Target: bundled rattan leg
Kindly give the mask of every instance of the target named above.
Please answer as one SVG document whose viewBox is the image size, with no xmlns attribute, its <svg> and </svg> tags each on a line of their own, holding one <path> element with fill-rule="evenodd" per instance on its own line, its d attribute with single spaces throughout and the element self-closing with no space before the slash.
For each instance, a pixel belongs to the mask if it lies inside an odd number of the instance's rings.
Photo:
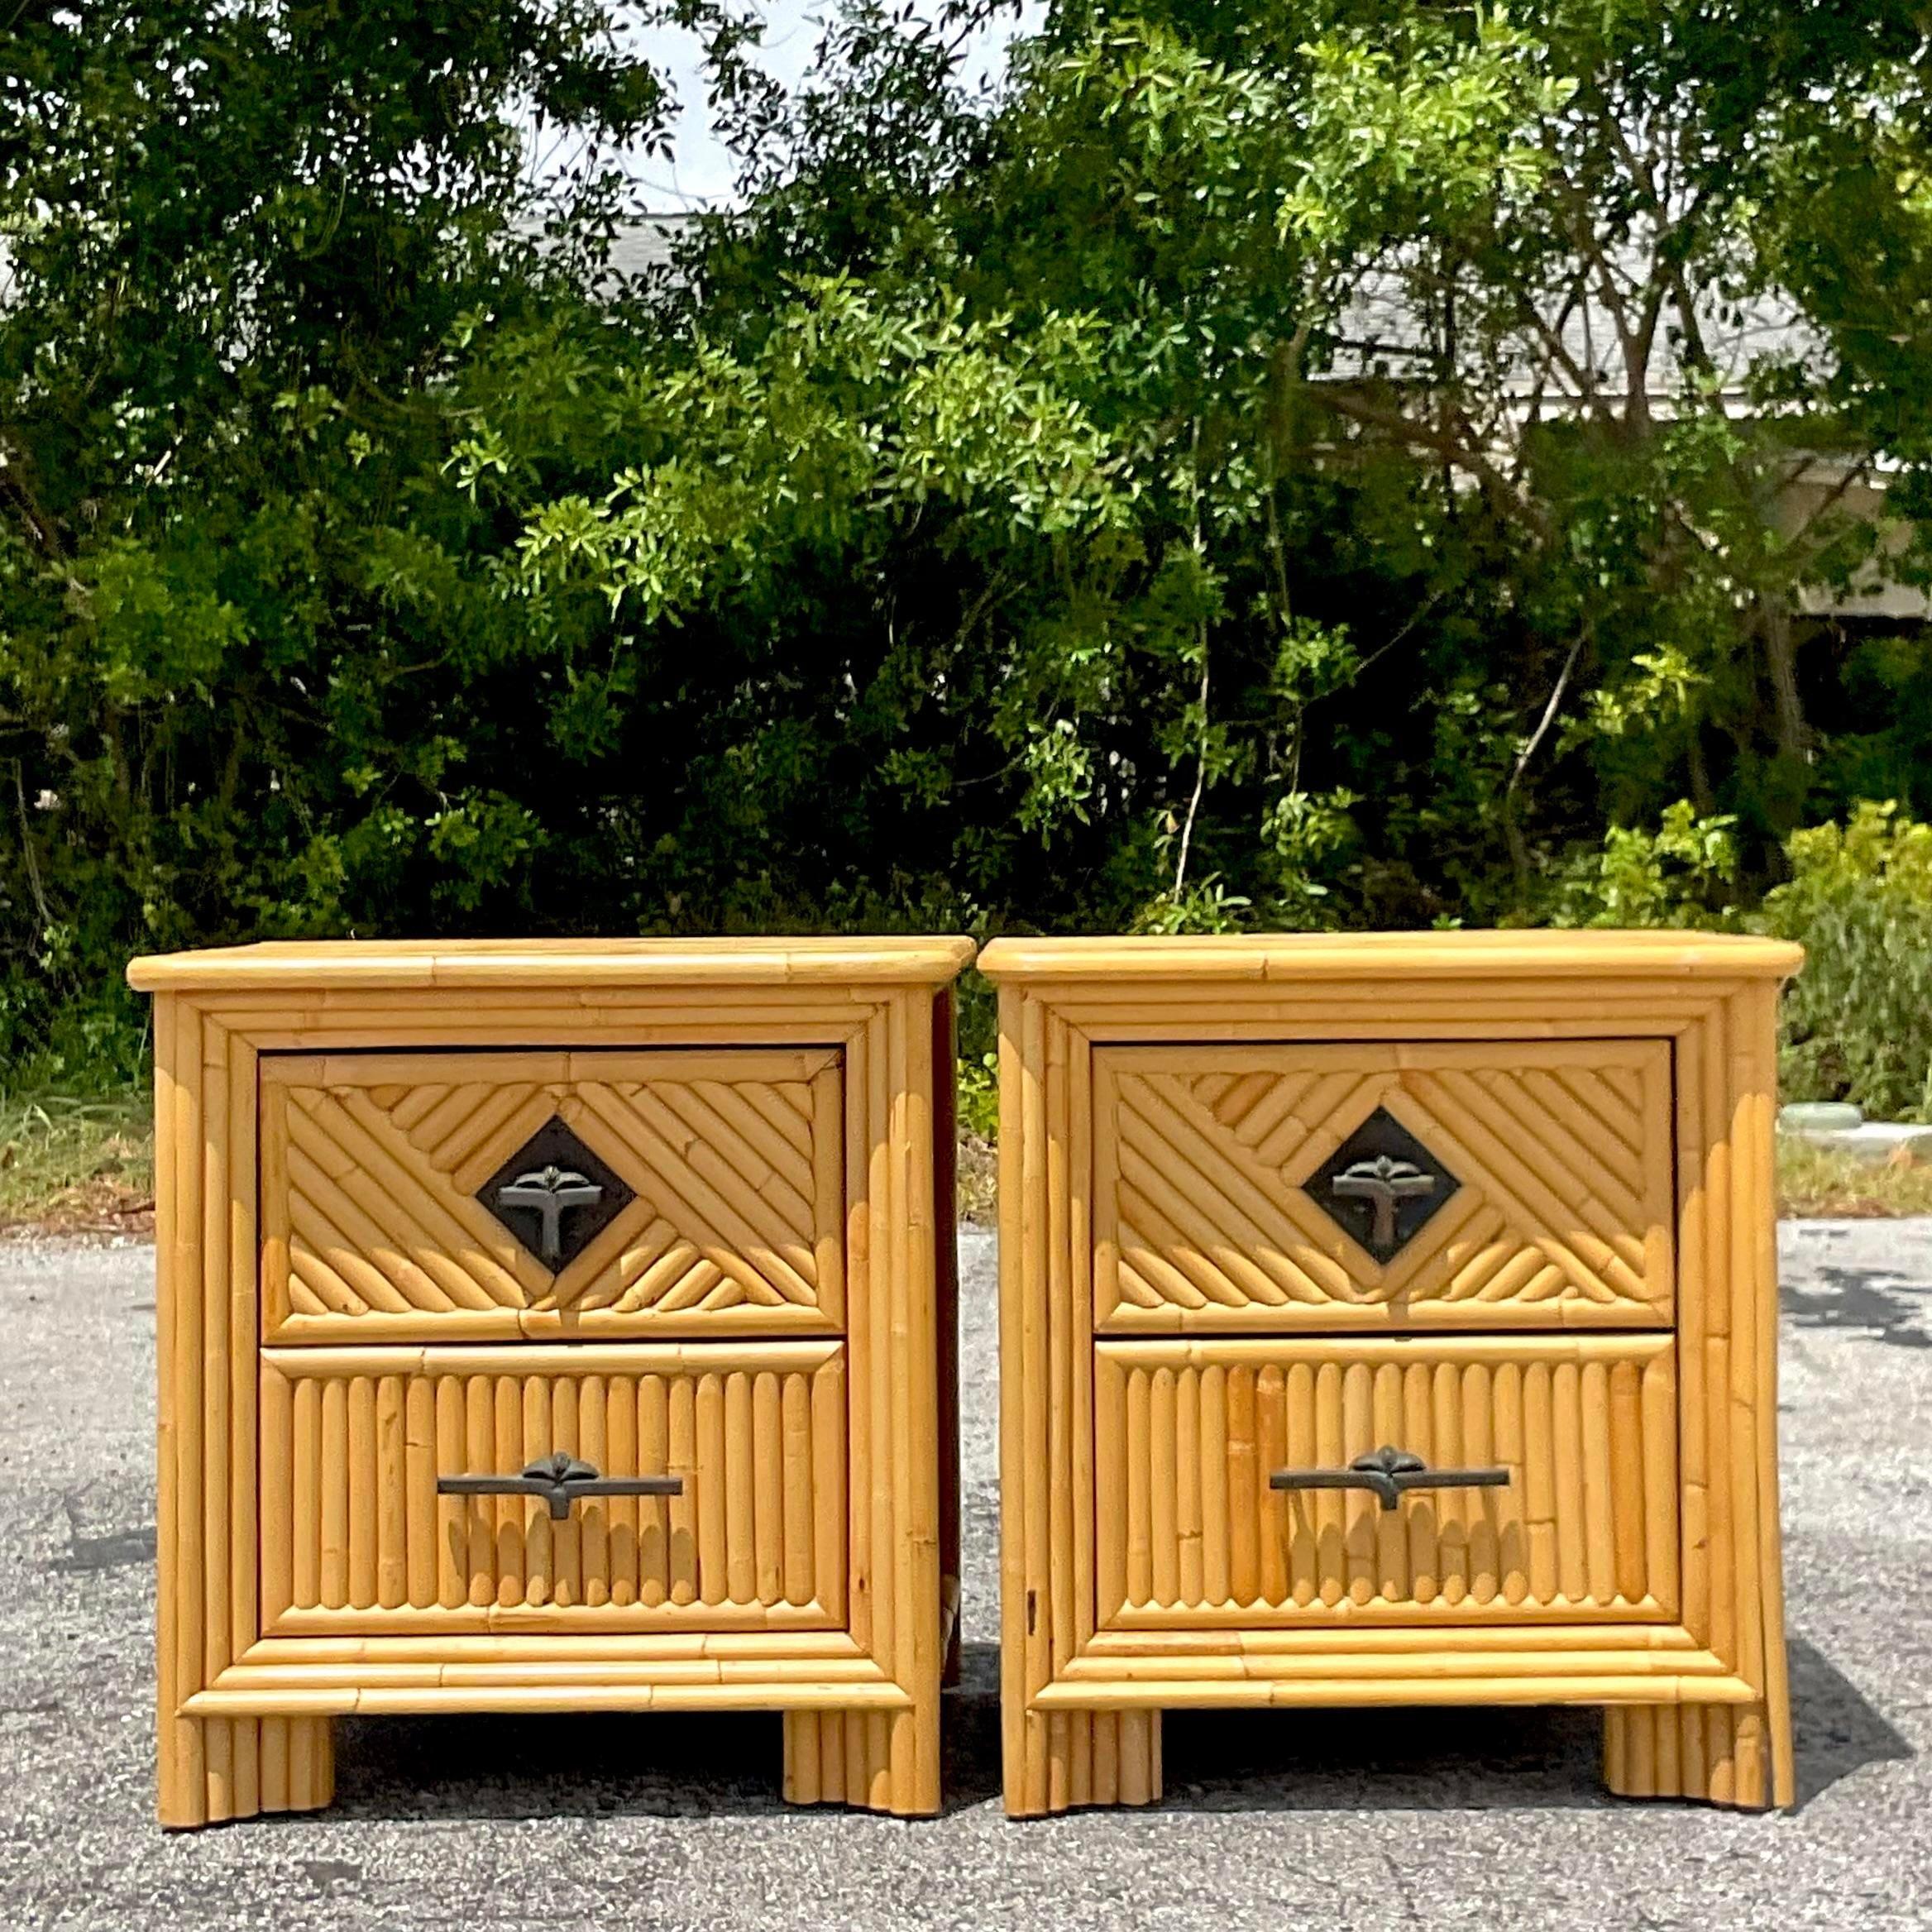
<svg viewBox="0 0 1932 1932">
<path fill-rule="evenodd" d="M 272 1717 L 256 1718 L 175 1718 L 164 1724 L 160 1762 L 159 1808 L 161 1824 L 170 1829 L 185 1829 L 273 1813 L 321 1809 L 332 1800 L 334 1779 L 332 1721 L 327 1718 Z"/>
</svg>

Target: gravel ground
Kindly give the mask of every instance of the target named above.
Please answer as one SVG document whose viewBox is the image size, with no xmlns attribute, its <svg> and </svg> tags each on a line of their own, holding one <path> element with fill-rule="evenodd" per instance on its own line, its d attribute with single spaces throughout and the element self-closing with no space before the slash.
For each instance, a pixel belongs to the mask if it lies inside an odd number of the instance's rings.
<svg viewBox="0 0 1932 1932">
<path fill-rule="evenodd" d="M 776 1718 L 344 1719 L 338 1726 L 337 1802 L 329 1813 L 165 1836 L 151 1824 L 152 1251 L 48 1245 L 0 1249 L 0 1927 L 160 1928 L 751 1926 L 1289 1927 L 1932 1925 L 1932 1221 L 1786 1225 L 1783 1408 L 1789 1590 L 1800 1805 L 1782 1817 L 1609 1801 L 1597 1784 L 1598 1719 L 1590 1711 L 1171 1715 L 1164 1807 L 1008 1824 L 997 1801 L 993 1247 L 978 1234 L 964 1240 L 967 1671 L 949 1707 L 949 1810 L 911 1824 L 779 1805 Z"/>
</svg>

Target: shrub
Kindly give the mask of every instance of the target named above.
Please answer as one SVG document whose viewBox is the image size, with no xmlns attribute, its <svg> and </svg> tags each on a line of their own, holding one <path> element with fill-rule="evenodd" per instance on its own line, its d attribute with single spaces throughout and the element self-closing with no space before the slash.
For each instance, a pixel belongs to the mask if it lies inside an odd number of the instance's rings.
<svg viewBox="0 0 1932 1932">
<path fill-rule="evenodd" d="M 1793 878 L 1767 896 L 1760 923 L 1766 930 L 1805 946 L 1807 965 L 1784 996 L 1781 1041 L 1781 1083 L 1786 1100 L 1851 1100 L 1879 1118 L 1932 1120 L 1932 825 L 1904 816 L 1896 804 L 1863 801 L 1846 820 L 1798 831 L 1786 843 Z"/>
</svg>

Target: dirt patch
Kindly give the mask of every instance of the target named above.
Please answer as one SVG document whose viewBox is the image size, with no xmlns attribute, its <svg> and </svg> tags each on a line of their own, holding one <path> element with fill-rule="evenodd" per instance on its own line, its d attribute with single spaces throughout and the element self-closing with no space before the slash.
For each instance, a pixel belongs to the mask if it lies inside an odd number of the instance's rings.
<svg viewBox="0 0 1932 1932">
<path fill-rule="evenodd" d="M 997 1224 L 997 1150 L 991 1141 L 968 1131 L 962 1131 L 958 1143 L 956 1174 L 956 1211 L 960 1221 L 990 1228 Z"/>
</svg>

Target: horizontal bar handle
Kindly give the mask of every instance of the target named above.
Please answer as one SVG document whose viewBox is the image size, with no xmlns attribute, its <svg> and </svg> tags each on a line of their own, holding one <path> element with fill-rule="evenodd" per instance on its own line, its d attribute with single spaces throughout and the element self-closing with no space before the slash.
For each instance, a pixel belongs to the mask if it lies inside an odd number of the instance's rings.
<svg viewBox="0 0 1932 1932">
<path fill-rule="evenodd" d="M 1509 1469 L 1499 1466 L 1432 1471 L 1419 1456 L 1387 1445 L 1353 1459 L 1346 1469 L 1276 1470 L 1270 1475 L 1270 1487 L 1276 1490 L 1365 1488 L 1375 1492 L 1384 1511 L 1393 1510 L 1404 1491 L 1417 1489 L 1505 1487 L 1511 1478 Z"/>
<path fill-rule="evenodd" d="M 442 1494 L 532 1494 L 545 1499 L 552 1520 L 565 1520 L 574 1501 L 587 1496 L 671 1496 L 682 1494 L 683 1480 L 678 1476 L 604 1477 L 592 1465 L 560 1451 L 531 1462 L 517 1475 L 449 1475 L 438 1478 L 437 1492 Z"/>
</svg>

